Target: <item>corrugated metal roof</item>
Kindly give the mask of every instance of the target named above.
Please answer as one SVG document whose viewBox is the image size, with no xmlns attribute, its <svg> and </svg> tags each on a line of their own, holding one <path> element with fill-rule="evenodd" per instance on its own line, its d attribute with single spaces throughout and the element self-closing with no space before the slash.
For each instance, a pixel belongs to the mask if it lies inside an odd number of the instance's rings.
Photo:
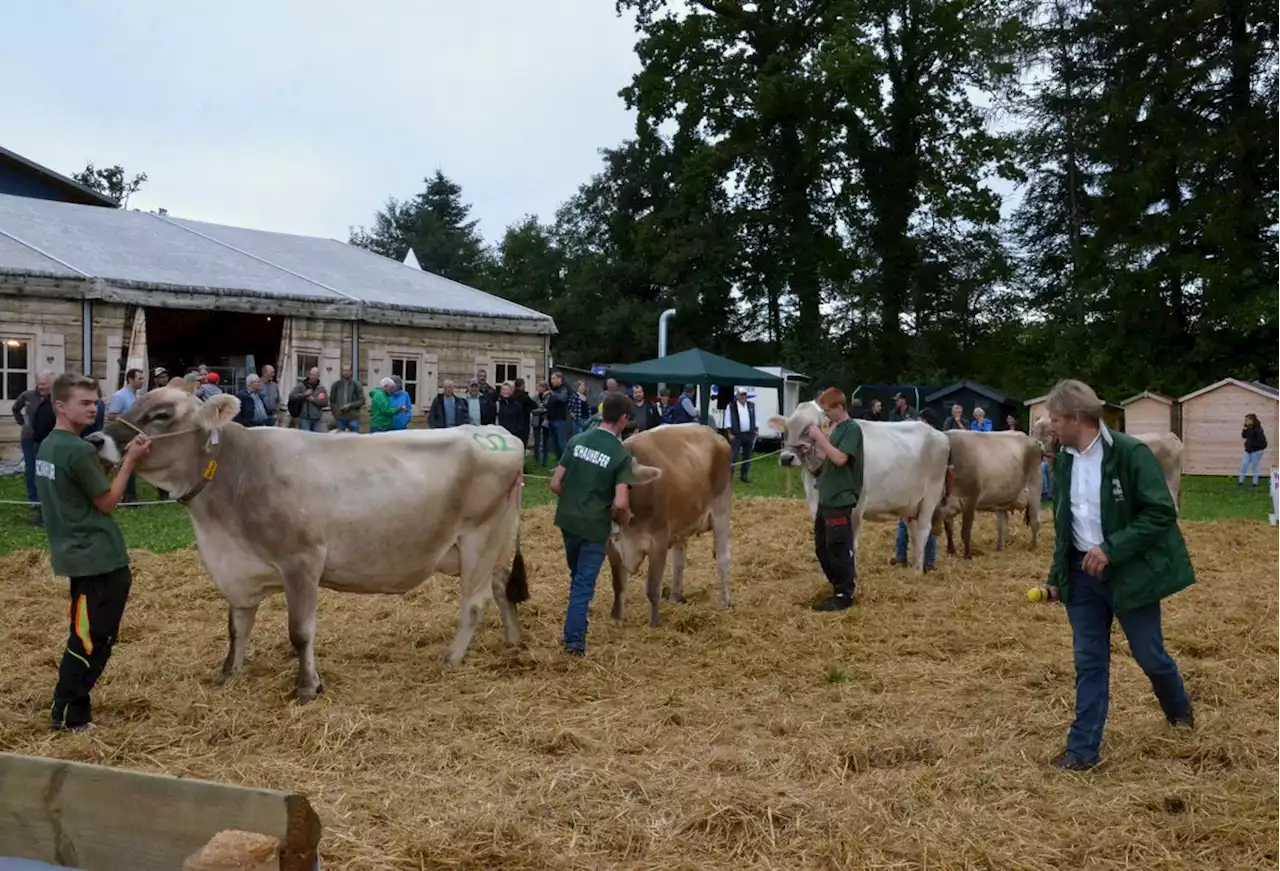
<svg viewBox="0 0 1280 871">
<path fill-rule="evenodd" d="M 375 307 L 544 322 L 554 330 L 551 317 L 428 272 L 416 270 L 395 261 L 336 240 L 254 230 L 153 215 L 149 213 L 76 205 L 0 194 L 0 272 L 78 275 L 76 271 L 105 280 L 172 286 L 191 290 L 310 299 L 331 303 L 363 303 Z"/>
</svg>

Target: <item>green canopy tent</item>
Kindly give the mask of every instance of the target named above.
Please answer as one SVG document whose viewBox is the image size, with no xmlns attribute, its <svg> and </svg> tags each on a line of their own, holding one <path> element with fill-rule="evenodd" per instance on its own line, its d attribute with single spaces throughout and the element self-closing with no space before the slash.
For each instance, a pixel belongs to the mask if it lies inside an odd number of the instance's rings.
<svg viewBox="0 0 1280 871">
<path fill-rule="evenodd" d="M 751 367 L 700 349 L 692 349 L 667 356 L 608 370 L 608 376 L 627 383 L 665 383 L 696 384 L 699 389 L 699 402 L 701 421 L 704 425 L 708 423 L 711 385 L 744 385 L 780 389 L 783 383 L 781 378 Z"/>
</svg>

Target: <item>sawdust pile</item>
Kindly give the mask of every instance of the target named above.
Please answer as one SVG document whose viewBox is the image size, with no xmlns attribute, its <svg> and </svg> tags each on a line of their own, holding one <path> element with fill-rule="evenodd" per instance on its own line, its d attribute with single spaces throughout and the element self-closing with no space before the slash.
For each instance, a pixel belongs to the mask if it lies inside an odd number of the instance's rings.
<svg viewBox="0 0 1280 871">
<path fill-rule="evenodd" d="M 317 657 L 327 693 L 308 708 L 290 703 L 296 665 L 286 635 L 282 597 L 262 607 L 245 675 L 222 688 L 211 681 L 225 653 L 226 613 L 193 551 L 164 557 L 135 553 L 135 585 L 118 648 L 96 695 L 96 733 L 54 737 L 45 732 L 46 712 L 65 629 L 65 583 L 52 580 L 42 554 L 16 554 L 0 560 L 0 748 L 308 793 L 322 818 L 324 866 L 335 869 L 865 869 L 1257 868 L 1277 863 L 1277 536 L 1264 524 L 1241 522 L 1185 525 L 1200 583 L 1166 602 L 1167 643 L 1186 676 L 1200 727 L 1194 735 L 1169 731 L 1117 627 L 1113 643 L 1113 693 L 1102 768 L 1084 775 L 1053 772 L 1045 763 L 1061 749 L 1074 701 L 1070 635 L 1061 607 L 1027 603 L 1025 589 L 1043 579 L 1052 533 L 1030 554 L 1024 527 L 1016 526 L 1010 552 L 994 554 L 994 523 L 980 518 L 973 563 L 942 556 L 940 572 L 922 578 L 888 566 L 894 525 L 877 523 L 864 530 L 861 603 L 845 615 L 813 614 L 807 604 L 827 591 L 811 552 L 809 520 L 797 502 L 740 499 L 734 518 L 733 612 L 715 610 L 709 540 L 690 549 L 686 605 L 663 605 L 663 628 L 647 628 L 642 582 L 631 583 L 626 624 L 611 625 L 607 574 L 597 589 L 586 660 L 567 660 L 556 651 L 568 582 L 548 508 L 530 510 L 525 532 L 533 600 L 520 611 L 529 649 L 505 654 L 492 607 L 463 667 L 447 671 L 441 659 L 456 626 L 456 582 L 439 577 L 405 598 L 323 595 Z"/>
</svg>

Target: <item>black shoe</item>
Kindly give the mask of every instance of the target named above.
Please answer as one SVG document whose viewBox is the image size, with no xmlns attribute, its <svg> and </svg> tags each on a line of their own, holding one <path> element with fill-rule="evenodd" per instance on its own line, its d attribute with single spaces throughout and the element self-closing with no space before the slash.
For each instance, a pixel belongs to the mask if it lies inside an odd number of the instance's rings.
<svg viewBox="0 0 1280 871">
<path fill-rule="evenodd" d="M 55 732 L 68 733 L 82 733 L 96 728 L 96 725 L 91 721 L 83 723 L 70 725 L 64 725 L 57 723 L 52 724 L 52 730 Z"/>
<path fill-rule="evenodd" d="M 1184 728 L 1190 730 L 1194 730 L 1195 724 L 1194 712 L 1189 709 L 1187 714 L 1183 717 L 1172 718 L 1168 720 L 1170 726 L 1177 728 Z"/>
<path fill-rule="evenodd" d="M 814 604 L 812 607 L 813 611 L 825 612 L 839 611 L 849 609 L 854 604 L 853 597 L 846 595 L 840 595 L 836 594 Z"/>
<path fill-rule="evenodd" d="M 744 484 L 750 484 L 751 482 L 749 478 L 745 477 L 741 477 L 740 482 Z"/>
<path fill-rule="evenodd" d="M 1067 771 L 1085 771 L 1093 768 L 1097 766 L 1099 762 L 1086 762 L 1082 761 L 1068 753 L 1064 753 L 1052 760 L 1051 765 L 1057 769 Z"/>
<path fill-rule="evenodd" d="M 585 649 L 571 648 L 565 647 L 563 651 L 565 655 L 581 658 L 585 657 Z"/>
</svg>

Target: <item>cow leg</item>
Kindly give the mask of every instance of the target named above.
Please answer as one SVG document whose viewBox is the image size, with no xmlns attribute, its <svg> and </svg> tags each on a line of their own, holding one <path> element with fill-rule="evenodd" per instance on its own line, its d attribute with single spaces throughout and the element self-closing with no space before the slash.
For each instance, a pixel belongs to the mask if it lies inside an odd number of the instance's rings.
<svg viewBox="0 0 1280 871">
<path fill-rule="evenodd" d="M 682 603 L 686 601 L 683 591 L 683 579 L 686 561 L 686 542 L 682 541 L 672 544 L 669 550 L 669 554 L 672 559 L 672 580 L 668 600 L 672 603 Z"/>
<path fill-rule="evenodd" d="M 729 512 L 713 515 L 713 544 L 720 587 L 720 604 L 723 609 L 729 609 L 731 605 L 730 588 L 729 584 L 731 567 L 731 517 Z"/>
<path fill-rule="evenodd" d="M 446 664 L 457 667 L 464 658 L 474 634 L 480 623 L 491 592 L 491 581 L 496 571 L 498 555 L 487 540 L 473 538 L 460 541 L 461 570 L 459 626 L 445 656 Z"/>
<path fill-rule="evenodd" d="M 1008 512 L 1000 510 L 996 512 L 997 534 L 997 543 L 996 548 L 997 552 L 1005 551 L 1007 532 L 1008 534 Z"/>
<path fill-rule="evenodd" d="M 228 625 L 229 649 L 217 680 L 220 683 L 237 674 L 243 667 L 246 657 L 249 637 L 255 622 L 259 603 L 255 603 L 250 606 L 244 607 L 228 606 Z"/>
<path fill-rule="evenodd" d="M 607 547 L 607 557 L 610 569 L 614 594 L 614 600 L 611 615 L 612 619 L 619 621 L 624 619 L 627 578 L 622 562 L 621 556 L 611 542 Z"/>
<path fill-rule="evenodd" d="M 657 628 L 660 624 L 660 606 L 662 582 L 665 571 L 668 549 L 667 541 L 653 542 L 651 553 L 648 560 L 646 595 L 651 607 L 650 620 L 650 626 Z M 673 578 L 672 601 L 683 601 L 682 597 L 678 600 L 674 598 L 676 582 Z M 681 562 L 683 559 L 683 545 L 681 545 Z"/>
<path fill-rule="evenodd" d="M 318 591 L 318 578 L 310 573 L 294 569 L 284 573 L 284 589 L 288 614 L 288 624 L 290 641 L 299 659 L 299 666 L 296 681 L 296 700 L 302 704 L 312 701 L 324 690 L 316 668 L 314 641 L 317 623 Z"/>
<path fill-rule="evenodd" d="M 964 560 L 972 560 L 972 529 L 976 513 L 976 499 L 968 501 L 963 509 L 962 524 L 962 529 L 961 533 L 964 546 Z"/>
<path fill-rule="evenodd" d="M 492 585 L 492 596 L 498 608 L 503 631 L 503 642 L 510 647 L 518 647 L 521 642 L 521 633 L 515 605 L 506 597 L 506 585 L 510 571 L 499 568 L 494 575 Z"/>
<path fill-rule="evenodd" d="M 1033 496 L 1032 501 L 1029 502 L 1026 514 L 1026 520 L 1027 524 L 1030 528 L 1030 541 L 1029 550 L 1036 550 L 1038 543 L 1038 534 L 1040 523 L 1040 512 L 1038 499 Z"/>
<path fill-rule="evenodd" d="M 948 555 L 954 556 L 957 552 L 953 540 L 953 518 L 948 516 L 943 522 L 946 539 Z"/>
</svg>

